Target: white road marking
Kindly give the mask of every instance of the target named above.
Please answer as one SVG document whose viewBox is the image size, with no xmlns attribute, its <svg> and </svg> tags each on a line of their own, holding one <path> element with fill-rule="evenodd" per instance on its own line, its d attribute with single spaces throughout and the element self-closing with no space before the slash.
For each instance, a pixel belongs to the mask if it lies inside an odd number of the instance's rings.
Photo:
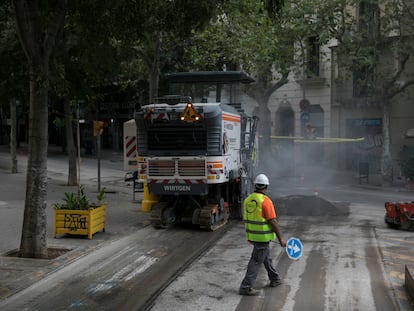
<svg viewBox="0 0 414 311">
<path fill-rule="evenodd" d="M 145 255 L 141 255 L 133 261 L 117 272 L 108 279 L 104 281 L 94 285 L 93 287 L 88 289 L 87 292 L 93 294 L 98 292 L 107 291 L 114 287 L 114 286 L 118 286 L 123 283 L 130 281 L 138 275 L 142 273 L 154 264 L 158 259 L 154 257 Z"/>
</svg>

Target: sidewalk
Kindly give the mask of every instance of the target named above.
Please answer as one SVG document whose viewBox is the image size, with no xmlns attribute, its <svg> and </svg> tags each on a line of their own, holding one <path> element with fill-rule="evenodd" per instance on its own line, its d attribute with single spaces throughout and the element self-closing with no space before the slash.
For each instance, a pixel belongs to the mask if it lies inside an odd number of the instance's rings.
<svg viewBox="0 0 414 311">
<path fill-rule="evenodd" d="M 27 146 L 22 146 L 18 151 L 18 174 L 11 174 L 11 158 L 8 146 L 0 145 L 0 207 L 0 218 L 2 222 L 0 229 L 2 240 L 0 244 L 0 302 L 6 298 L 37 282 L 46 276 L 66 266 L 79 258 L 87 255 L 107 243 L 117 240 L 149 224 L 149 214 L 141 211 L 140 201 L 142 200 L 142 193 L 138 192 L 133 202 L 132 181 L 124 182 L 125 173 L 123 169 L 123 154 L 102 149 L 101 156 L 101 190 L 104 186 L 106 190 L 105 202 L 107 200 L 106 225 L 105 232 L 97 232 L 90 241 L 87 237 L 59 235 L 54 239 L 53 234 L 53 210 L 50 206 L 55 202 L 61 202 L 65 192 L 77 192 L 77 187 L 66 186 L 68 168 L 66 155 L 61 154 L 60 148 L 53 146 L 49 147 L 48 160 L 47 229 L 47 245 L 56 251 L 61 250 L 64 254 L 54 259 L 45 260 L 21 258 L 10 256 L 19 248 L 24 210 L 27 157 Z M 94 198 L 98 192 L 97 181 L 97 161 L 95 156 L 82 157 L 81 164 L 81 183 L 85 188 L 88 197 Z"/>
</svg>

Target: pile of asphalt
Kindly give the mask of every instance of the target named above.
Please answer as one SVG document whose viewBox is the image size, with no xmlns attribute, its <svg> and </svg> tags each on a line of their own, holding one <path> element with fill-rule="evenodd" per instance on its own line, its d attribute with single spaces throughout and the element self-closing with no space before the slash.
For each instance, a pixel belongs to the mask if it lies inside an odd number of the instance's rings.
<svg viewBox="0 0 414 311">
<path fill-rule="evenodd" d="M 277 215 L 298 216 L 348 216 L 350 212 L 349 208 L 349 204 L 345 203 L 332 203 L 318 196 L 314 195 L 304 196 L 306 195 L 289 195 L 291 196 L 272 198 L 275 208 Z"/>
</svg>

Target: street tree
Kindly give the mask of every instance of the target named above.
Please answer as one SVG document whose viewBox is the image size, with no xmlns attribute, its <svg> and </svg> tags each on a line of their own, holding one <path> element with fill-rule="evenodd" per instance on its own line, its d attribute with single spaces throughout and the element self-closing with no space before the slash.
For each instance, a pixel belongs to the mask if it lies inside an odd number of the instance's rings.
<svg viewBox="0 0 414 311">
<path fill-rule="evenodd" d="M 56 39 L 63 26 L 67 5 L 67 0 L 58 1 L 53 4 L 36 1 L 14 0 L 12 2 L 18 37 L 26 57 L 29 71 L 30 89 L 29 112 L 29 146 L 26 183 L 26 193 L 23 226 L 19 253 L 23 257 L 48 258 L 48 251 L 46 239 L 47 166 L 48 128 L 48 103 L 49 81 L 49 66 L 52 53 L 56 43 Z"/>
<path fill-rule="evenodd" d="M 63 105 L 65 109 L 60 122 L 56 120 L 56 124 L 64 124 L 66 131 L 66 149 L 68 154 L 69 164 L 68 184 L 72 185 L 77 183 L 76 157 L 73 139 L 73 111 L 78 102 L 82 102 L 84 111 L 97 111 L 96 103 L 105 95 L 99 93 L 109 88 L 120 90 L 136 86 L 137 82 L 146 79 L 149 83 L 149 98 L 157 97 L 158 92 L 159 76 L 161 69 L 166 63 L 170 63 L 177 48 L 194 27 L 199 27 L 208 17 L 215 1 L 206 1 L 201 4 L 197 1 L 172 1 L 168 2 L 146 1 L 135 2 L 127 1 L 121 1 L 115 2 L 90 0 L 92 1 L 74 1 L 70 3 L 65 26 L 59 45 L 57 56 L 52 67 L 51 86 Z M 137 94 L 141 99 L 143 94 Z"/>
<path fill-rule="evenodd" d="M 317 0 L 309 1 L 242 1 L 228 0 L 221 6 L 222 11 L 211 21 L 210 25 L 204 32 L 197 34 L 194 40 L 193 48 L 188 50 L 192 53 L 195 64 L 202 68 L 212 68 L 226 63 L 228 68 L 236 66 L 254 74 L 256 82 L 247 86 L 245 92 L 258 103 L 255 113 L 260 119 L 258 130 L 262 138 L 260 154 L 264 163 L 270 159 L 270 153 L 271 115 L 269 107 L 269 99 L 273 93 L 303 71 L 304 64 L 303 60 L 308 48 L 306 38 L 317 33 L 321 44 L 328 40 L 327 20 L 319 16 L 319 11 L 323 3 Z"/>
<path fill-rule="evenodd" d="M 180 67 L 182 62 L 189 64 L 181 58 L 184 53 L 177 53 L 182 50 L 190 36 L 195 32 L 200 31 L 209 20 L 211 16 L 215 15 L 217 5 L 222 1 L 218 0 L 199 1 L 195 0 L 187 1 L 157 1 L 145 0 L 139 2 L 136 9 L 129 12 L 136 12 L 124 20 L 125 29 L 116 37 L 120 39 L 121 46 L 127 50 L 134 51 L 136 60 L 133 64 L 144 72 L 147 77 L 149 88 L 148 98 L 151 103 L 154 98 L 158 96 L 159 90 L 160 73 L 166 68 L 171 69 Z"/>
<path fill-rule="evenodd" d="M 100 97 L 99 92 L 96 88 L 101 84 L 118 81 L 121 60 L 115 43 L 112 39 L 117 28 L 114 24 L 124 16 L 125 10 L 119 11 L 124 6 L 113 5 L 99 1 L 72 1 L 69 5 L 65 25 L 57 43 L 58 47 L 52 63 L 50 76 L 52 93 L 55 97 L 53 102 L 55 120 L 54 124 L 65 129 L 64 148 L 68 156 L 68 185 L 78 185 L 79 181 L 78 177 L 76 145 L 74 138 L 74 129 L 78 122 L 77 115 L 81 107 L 85 111 L 97 111 L 96 102 Z M 94 16 L 93 20 L 89 16 Z"/>
<path fill-rule="evenodd" d="M 344 81 L 352 78 L 354 85 L 354 92 L 352 100 L 363 105 L 374 104 L 382 108 L 382 132 L 383 140 L 381 160 L 381 173 L 383 184 L 388 185 L 392 183 L 393 169 L 392 144 L 390 130 L 391 125 L 390 116 L 390 110 L 392 105 L 398 104 L 398 99 L 414 85 L 414 69 L 413 65 L 414 47 L 413 37 L 414 33 L 414 6 L 412 1 L 404 0 L 400 1 L 386 0 L 366 0 L 362 1 L 344 0 L 331 3 L 332 7 L 332 12 L 331 16 L 335 16 L 337 21 L 337 27 L 331 29 L 331 35 L 338 40 L 337 53 L 339 66 L 341 74 L 340 79 Z"/>
</svg>

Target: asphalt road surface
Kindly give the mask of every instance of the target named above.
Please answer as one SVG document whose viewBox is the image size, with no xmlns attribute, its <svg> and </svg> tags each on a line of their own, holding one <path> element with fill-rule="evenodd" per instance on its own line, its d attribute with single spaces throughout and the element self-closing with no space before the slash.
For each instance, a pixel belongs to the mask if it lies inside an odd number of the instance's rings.
<svg viewBox="0 0 414 311">
<path fill-rule="evenodd" d="M 304 249 L 302 257 L 297 261 L 290 260 L 277 244 L 272 244 L 272 251 L 279 270 L 283 278 L 283 284 L 275 288 L 265 287 L 268 281 L 263 269 L 255 287 L 263 290 L 259 297 L 239 297 L 236 292 L 243 277 L 249 256 L 250 247 L 240 240 L 244 230 L 241 225 L 230 231 L 213 249 L 187 270 L 158 297 L 152 310 L 237 310 L 241 311 L 256 310 L 412 310 L 413 306 L 409 300 L 403 286 L 403 265 L 395 258 L 385 258 L 383 253 L 393 253 L 396 257 L 403 255 L 412 262 L 414 258 L 413 243 L 407 247 L 386 244 L 395 237 L 409 242 L 413 235 L 405 233 L 396 234 L 387 228 L 377 229 L 366 220 L 353 216 L 352 211 L 365 208 L 358 204 L 350 206 L 351 216 L 284 216 L 280 222 L 286 236 L 295 236 L 301 239 Z"/>
<path fill-rule="evenodd" d="M 315 185 L 302 182 L 278 183 L 273 181 L 270 194 L 276 203 L 279 220 L 285 239 L 293 236 L 301 239 L 304 248 L 302 257 L 295 262 L 286 256 L 285 250 L 275 243 L 271 244 L 274 261 L 283 278 L 283 283 L 275 288 L 266 287 L 267 278 L 263 268 L 255 287 L 262 290 L 262 295 L 255 297 L 238 296 L 238 289 L 250 257 L 251 247 L 245 240 L 243 225 L 240 221 L 233 221 L 223 230 L 211 233 L 187 227 L 176 227 L 164 230 L 157 230 L 145 225 L 116 239 L 100 243 L 94 252 L 89 252 L 0 304 L 1 310 L 215 310 L 299 310 L 414 310 L 413 305 L 404 288 L 404 264 L 414 264 L 414 232 L 389 229 L 384 222 L 384 201 L 413 201 L 412 192 L 399 192 L 349 186 L 345 184 L 330 184 L 318 185 L 318 192 L 315 196 Z M 56 179 L 59 174 L 57 170 L 50 175 Z M 88 167 L 83 167 L 83 174 L 87 172 Z"/>
<path fill-rule="evenodd" d="M 290 260 L 277 244 L 272 244 L 272 251 L 279 270 L 283 278 L 283 284 L 275 288 L 265 287 L 268 281 L 263 268 L 255 287 L 263 290 L 259 297 L 240 297 L 237 293 L 238 287 L 243 277 L 251 249 L 243 240 L 243 228 L 241 224 L 232 229 L 214 248 L 188 269 L 159 296 L 151 310 L 236 310 L 240 311 L 261 310 L 414 310 L 414 306 L 404 287 L 404 264 L 414 264 L 414 245 L 413 232 L 390 229 L 384 223 L 384 202 L 391 199 L 405 201 L 411 200 L 411 193 L 399 193 L 350 187 L 343 185 L 322 187 L 318 190 L 330 197 L 349 201 L 327 201 L 319 196 L 309 195 L 314 189 L 299 184 L 285 188 L 279 187 L 278 192 L 287 195 L 274 198 L 280 205 L 280 223 L 286 239 L 291 236 L 300 237 L 304 248 L 302 257 L 297 261 Z"/>
</svg>

